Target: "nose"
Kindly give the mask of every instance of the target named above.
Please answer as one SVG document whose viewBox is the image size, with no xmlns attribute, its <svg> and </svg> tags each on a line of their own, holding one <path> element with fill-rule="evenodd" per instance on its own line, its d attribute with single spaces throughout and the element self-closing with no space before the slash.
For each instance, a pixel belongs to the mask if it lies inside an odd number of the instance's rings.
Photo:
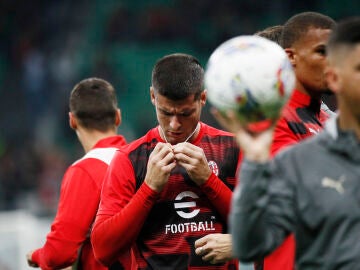
<svg viewBox="0 0 360 270">
<path fill-rule="evenodd" d="M 171 117 L 170 124 L 171 129 L 174 131 L 178 130 L 181 126 L 181 124 L 177 116 L 175 115 Z"/>
</svg>

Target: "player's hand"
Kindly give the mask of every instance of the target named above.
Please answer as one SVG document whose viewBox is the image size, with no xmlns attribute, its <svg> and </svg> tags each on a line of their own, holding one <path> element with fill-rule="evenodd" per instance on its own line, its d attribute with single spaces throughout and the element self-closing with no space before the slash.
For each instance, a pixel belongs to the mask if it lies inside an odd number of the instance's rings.
<svg viewBox="0 0 360 270">
<path fill-rule="evenodd" d="M 173 146 L 173 150 L 177 164 L 178 164 L 185 168 L 191 179 L 198 185 L 202 185 L 207 181 L 211 174 L 211 169 L 210 169 L 203 149 L 199 147 L 187 142 L 183 142 Z"/>
<path fill-rule="evenodd" d="M 154 190 L 159 192 L 163 189 L 167 182 L 169 177 L 172 170 L 176 165 L 174 155 L 171 144 L 167 143 L 163 143 L 159 142 L 155 147 L 153 151 L 150 155 L 149 160 L 147 166 L 147 172 L 145 178 L 145 182 Z"/>
<path fill-rule="evenodd" d="M 26 256 L 27 262 L 30 267 L 39 267 L 38 264 L 32 261 L 32 255 L 34 251 L 30 251 L 30 252 L 26 254 Z"/>
<path fill-rule="evenodd" d="M 232 240 L 230 234 L 221 234 L 218 233 L 214 234 L 210 234 L 203 237 L 195 241 L 195 253 L 200 256 L 202 256 L 202 259 L 213 264 L 223 263 L 230 260 L 234 258 L 232 251 Z"/>
<path fill-rule="evenodd" d="M 261 132 L 255 133 L 249 132 L 241 123 L 236 116 L 234 111 L 230 110 L 220 113 L 216 108 L 212 108 L 211 112 L 219 123 L 222 126 L 230 132 L 232 132 L 235 136 L 238 144 L 242 150 L 245 157 L 249 160 L 260 162 L 264 162 L 270 159 L 270 149 L 273 139 L 273 134 L 276 121 L 273 122 L 271 126 L 267 129 Z"/>
<path fill-rule="evenodd" d="M 220 112 L 219 110 L 212 106 L 210 111 L 211 113 L 220 125 L 226 130 L 232 133 L 236 134 L 237 131 L 242 128 L 241 122 L 234 118 L 234 114 L 233 112 L 229 110 L 224 112 Z"/>
</svg>

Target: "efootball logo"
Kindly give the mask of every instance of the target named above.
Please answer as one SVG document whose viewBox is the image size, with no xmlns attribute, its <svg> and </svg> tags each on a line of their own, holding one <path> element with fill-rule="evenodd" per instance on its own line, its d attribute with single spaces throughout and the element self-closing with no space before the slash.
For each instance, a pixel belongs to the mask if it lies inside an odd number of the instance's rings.
<svg viewBox="0 0 360 270">
<path fill-rule="evenodd" d="M 190 212 L 183 211 L 183 210 L 188 209 L 192 209 L 196 207 L 196 202 L 193 200 L 194 201 L 179 202 L 175 202 L 174 205 L 175 209 L 177 209 L 177 213 L 180 217 L 188 219 L 195 217 L 200 211 L 200 209 L 195 209 Z M 191 191 L 185 191 L 183 192 L 182 192 L 176 196 L 175 201 L 182 201 L 184 198 L 189 197 L 195 199 L 199 198 L 198 195 Z"/>
<path fill-rule="evenodd" d="M 174 206 L 177 214 L 181 217 L 188 220 L 180 223 L 166 224 L 165 227 L 165 234 L 173 234 L 199 232 L 216 232 L 215 223 L 216 221 L 214 216 L 206 220 L 200 221 L 195 221 L 190 219 L 198 215 L 200 213 L 200 209 L 201 208 L 197 207 L 196 200 L 200 197 L 192 191 L 183 191 L 176 196 Z"/>
</svg>

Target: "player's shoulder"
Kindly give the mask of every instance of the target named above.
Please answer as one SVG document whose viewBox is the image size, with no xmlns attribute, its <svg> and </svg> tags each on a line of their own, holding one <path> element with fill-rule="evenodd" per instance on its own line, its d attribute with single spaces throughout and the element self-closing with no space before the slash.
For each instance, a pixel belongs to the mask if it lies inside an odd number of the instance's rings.
<svg viewBox="0 0 360 270">
<path fill-rule="evenodd" d="M 217 136 L 230 137 L 234 137 L 234 134 L 224 130 L 211 126 L 202 122 L 201 123 L 201 130 L 204 135 L 213 136 L 213 137 Z"/>
<path fill-rule="evenodd" d="M 294 107 L 289 104 L 288 104 L 284 106 L 281 112 L 280 119 L 279 117 L 280 121 L 288 122 L 290 121 L 294 121 L 296 122 L 301 121 L 301 120 L 297 112 L 298 107 Z"/>
<path fill-rule="evenodd" d="M 150 145 L 154 146 L 159 141 L 159 137 L 160 138 L 156 127 L 151 129 L 146 133 L 146 134 L 139 138 L 134 140 L 126 145 L 122 146 L 118 151 L 124 154 L 128 154 L 141 147 L 145 145 Z"/>
<path fill-rule="evenodd" d="M 91 164 L 94 164 L 100 162 L 104 163 L 108 165 L 109 165 L 115 154 L 119 149 L 120 148 L 114 147 L 106 147 L 102 148 L 96 148 L 92 149 L 84 155 L 84 156 L 73 163 L 72 166 L 91 166 Z"/>
</svg>

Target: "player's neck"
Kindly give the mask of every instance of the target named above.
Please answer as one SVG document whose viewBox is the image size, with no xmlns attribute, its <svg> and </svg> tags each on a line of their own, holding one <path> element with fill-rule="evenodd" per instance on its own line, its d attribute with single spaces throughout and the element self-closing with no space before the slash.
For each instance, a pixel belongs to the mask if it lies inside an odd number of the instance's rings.
<svg viewBox="0 0 360 270">
<path fill-rule="evenodd" d="M 111 130 L 104 132 L 102 132 L 94 130 L 82 130 L 77 132 L 77 133 L 79 140 L 82 145 L 85 152 L 86 153 L 90 151 L 100 140 L 116 135 L 116 130 Z"/>
<path fill-rule="evenodd" d="M 319 90 L 313 90 L 305 87 L 304 85 L 297 81 L 296 84 L 296 89 L 300 92 L 305 94 L 311 97 L 312 100 L 316 100 L 320 101 L 323 94 L 323 92 Z"/>
</svg>

